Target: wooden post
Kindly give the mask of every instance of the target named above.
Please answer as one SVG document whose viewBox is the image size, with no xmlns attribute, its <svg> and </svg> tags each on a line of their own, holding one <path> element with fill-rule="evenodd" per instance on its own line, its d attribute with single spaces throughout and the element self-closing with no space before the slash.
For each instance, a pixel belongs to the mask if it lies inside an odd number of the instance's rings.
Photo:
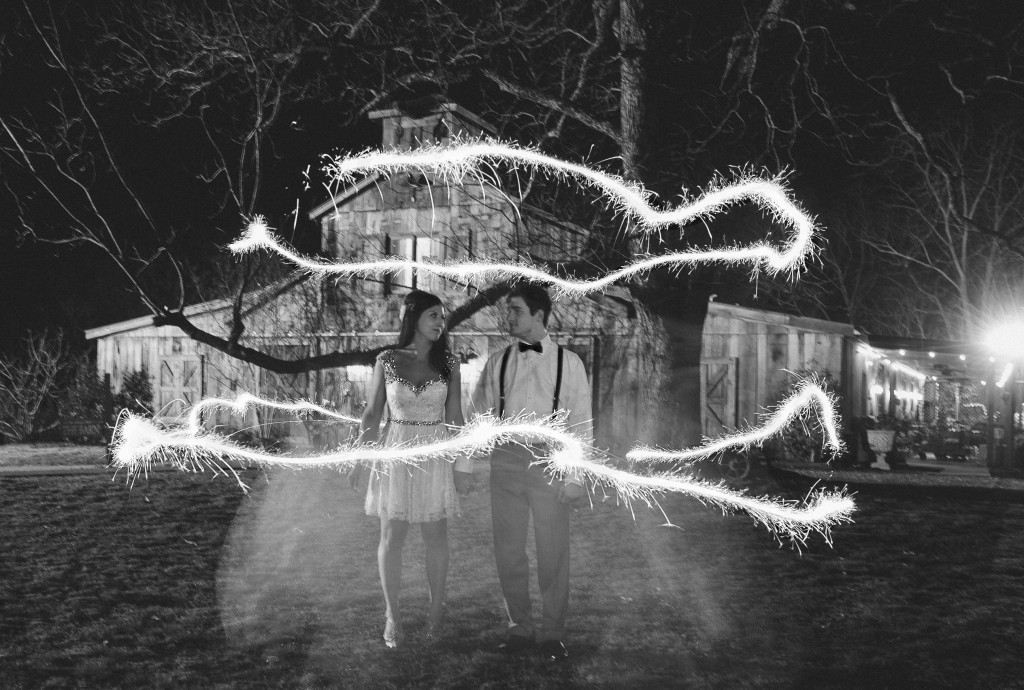
<svg viewBox="0 0 1024 690">
<path fill-rule="evenodd" d="M 986 445 L 987 455 L 986 462 L 990 475 L 994 476 L 998 473 L 999 459 L 999 450 L 996 444 L 995 415 L 996 415 L 995 406 L 997 402 L 995 393 L 996 387 L 995 383 L 996 379 L 995 363 L 990 367 L 990 371 L 986 383 Z"/>
<path fill-rule="evenodd" d="M 592 338 L 592 367 L 591 372 L 592 406 L 593 434 L 595 444 L 596 444 L 598 435 L 600 410 L 600 397 L 601 341 L 600 336 L 594 335 Z"/>
<path fill-rule="evenodd" d="M 110 373 L 104 373 L 104 380 L 103 421 L 102 423 L 106 442 L 105 457 L 105 461 L 108 467 L 112 463 L 111 448 L 113 428 L 113 395 L 111 387 L 111 377 Z"/>
</svg>

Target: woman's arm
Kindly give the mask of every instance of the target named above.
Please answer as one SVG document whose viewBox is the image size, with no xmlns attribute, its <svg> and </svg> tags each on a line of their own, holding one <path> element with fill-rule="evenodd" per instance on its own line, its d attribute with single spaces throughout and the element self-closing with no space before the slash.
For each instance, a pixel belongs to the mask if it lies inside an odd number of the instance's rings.
<svg viewBox="0 0 1024 690">
<path fill-rule="evenodd" d="M 379 438 L 379 428 L 386 401 L 386 393 L 383 363 L 379 358 L 375 365 L 370 385 L 367 404 L 361 419 L 359 442 L 376 442 Z"/>
<path fill-rule="evenodd" d="M 461 428 L 465 423 L 461 397 L 461 376 L 458 362 L 455 362 L 449 375 L 448 386 L 448 393 L 445 406 L 445 422 L 450 427 Z M 471 454 L 465 454 L 456 460 L 454 475 L 456 489 L 460 494 L 470 491 L 473 467 L 473 458 Z"/>
<path fill-rule="evenodd" d="M 386 401 L 386 394 L 383 365 L 382 361 L 378 359 L 375 365 L 370 385 L 367 405 L 361 418 L 358 442 L 376 442 L 379 438 L 379 428 Z M 350 487 L 354 490 L 359 491 L 362 468 L 362 462 L 356 462 L 351 469 L 348 476 Z"/>
<path fill-rule="evenodd" d="M 461 399 L 461 376 L 457 362 L 453 367 L 449 375 L 447 396 L 445 406 L 445 422 L 450 427 L 462 427 L 465 423 Z"/>
</svg>

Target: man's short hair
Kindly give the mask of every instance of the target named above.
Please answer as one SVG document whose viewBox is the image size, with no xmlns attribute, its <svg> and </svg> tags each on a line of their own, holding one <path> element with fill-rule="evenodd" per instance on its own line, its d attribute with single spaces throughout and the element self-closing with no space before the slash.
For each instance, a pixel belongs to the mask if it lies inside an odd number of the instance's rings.
<svg viewBox="0 0 1024 690">
<path fill-rule="evenodd" d="M 519 283 L 508 293 L 508 298 L 521 297 L 532 315 L 539 310 L 543 310 L 543 325 L 547 326 L 549 316 L 552 310 L 552 301 L 546 289 L 539 285 L 531 283 Z"/>
</svg>

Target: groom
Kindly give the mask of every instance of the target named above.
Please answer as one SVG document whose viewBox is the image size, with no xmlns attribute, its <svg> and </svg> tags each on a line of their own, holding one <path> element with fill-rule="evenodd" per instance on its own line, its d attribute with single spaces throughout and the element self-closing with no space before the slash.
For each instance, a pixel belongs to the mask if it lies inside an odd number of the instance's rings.
<svg viewBox="0 0 1024 690">
<path fill-rule="evenodd" d="M 492 452 L 490 482 L 494 546 L 498 575 L 509 618 L 508 635 L 499 650 L 518 654 L 536 645 L 544 658 L 557 662 L 569 657 L 564 641 L 569 589 L 569 557 L 571 505 L 585 494 L 582 482 L 572 477 L 555 481 L 545 469 L 544 463 L 530 464 L 537 459 L 543 459 L 551 452 L 545 444 L 532 444 L 527 448 L 517 444 L 500 445 Z M 588 443 L 592 442 L 591 388 L 582 361 L 577 355 L 553 343 L 545 328 L 553 306 L 545 288 L 531 284 L 520 284 L 509 293 L 507 308 L 508 331 L 519 342 L 490 356 L 471 400 L 476 411 L 492 410 L 499 418 L 528 413 L 542 418 L 558 410 L 566 410 L 569 429 Z M 534 625 L 529 590 L 529 564 L 526 551 L 528 523 L 532 511 L 539 587 L 542 600 L 541 624 Z"/>
</svg>

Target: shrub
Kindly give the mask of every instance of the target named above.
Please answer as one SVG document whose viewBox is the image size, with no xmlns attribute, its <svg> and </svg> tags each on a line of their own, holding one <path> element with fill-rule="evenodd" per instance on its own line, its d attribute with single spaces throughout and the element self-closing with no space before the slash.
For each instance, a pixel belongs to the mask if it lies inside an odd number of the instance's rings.
<svg viewBox="0 0 1024 690">
<path fill-rule="evenodd" d="M 21 352 L 17 355 L 0 357 L 0 433 L 14 440 L 30 440 L 58 426 L 57 401 L 62 391 L 62 384 L 75 361 L 70 354 L 70 347 L 62 332 L 31 334 L 24 339 Z"/>
<path fill-rule="evenodd" d="M 124 374 L 120 391 L 114 396 L 114 413 L 115 417 L 120 414 L 123 409 L 135 414 L 151 415 L 154 396 L 152 382 L 147 369 L 144 365 L 141 369 L 128 372 Z"/>
<path fill-rule="evenodd" d="M 98 420 L 104 418 L 106 401 L 110 393 L 103 379 L 97 374 L 87 359 L 83 359 L 80 363 L 63 396 L 60 405 L 60 412 L 62 421 L 78 420 Z"/>
<path fill-rule="evenodd" d="M 111 392 L 103 379 L 97 375 L 94 368 L 87 358 L 83 357 L 78 363 L 77 367 L 61 398 L 59 407 L 60 417 L 59 434 L 62 440 L 80 443 L 102 443 L 108 440 L 108 426 L 113 420 L 108 418 Z"/>
</svg>

